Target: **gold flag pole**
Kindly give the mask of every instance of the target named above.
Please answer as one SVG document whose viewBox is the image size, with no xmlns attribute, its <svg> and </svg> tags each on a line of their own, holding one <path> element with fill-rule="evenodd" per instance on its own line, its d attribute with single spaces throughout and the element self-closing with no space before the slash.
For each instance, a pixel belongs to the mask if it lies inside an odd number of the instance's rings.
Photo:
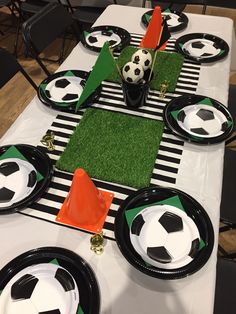
<svg viewBox="0 0 236 314">
<path fill-rule="evenodd" d="M 149 82 L 150 82 L 154 67 L 154 63 L 155 65 L 158 50 L 159 49 L 155 48 L 155 51 L 153 60 L 152 65 L 149 76 L 148 81 Z M 157 47 L 159 46 L 163 30 L 164 26 L 163 24 L 160 32 L 160 35 L 158 40 Z"/>
</svg>

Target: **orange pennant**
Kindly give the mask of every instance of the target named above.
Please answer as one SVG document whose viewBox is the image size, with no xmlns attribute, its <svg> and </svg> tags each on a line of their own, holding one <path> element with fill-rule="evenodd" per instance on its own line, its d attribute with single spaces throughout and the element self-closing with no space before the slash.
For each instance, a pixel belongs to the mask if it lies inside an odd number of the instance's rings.
<svg viewBox="0 0 236 314">
<path fill-rule="evenodd" d="M 161 35 L 162 25 L 162 21 L 161 8 L 158 6 L 156 6 L 154 10 L 150 21 L 145 35 L 144 36 L 140 44 L 141 49 L 142 48 L 146 48 L 155 49 L 157 46 L 159 42 L 159 39 Z M 160 50 L 164 50 L 166 47 L 166 43 L 165 43 L 158 49 Z"/>
</svg>

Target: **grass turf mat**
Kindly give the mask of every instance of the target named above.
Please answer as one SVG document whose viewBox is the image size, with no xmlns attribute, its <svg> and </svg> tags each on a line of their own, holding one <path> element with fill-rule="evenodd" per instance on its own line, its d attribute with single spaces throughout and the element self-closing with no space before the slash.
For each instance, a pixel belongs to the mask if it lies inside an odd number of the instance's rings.
<svg viewBox="0 0 236 314">
<path fill-rule="evenodd" d="M 150 88 L 156 90 L 160 90 L 160 85 L 163 81 L 167 80 L 169 84 L 167 90 L 169 92 L 174 92 L 175 88 L 182 66 L 184 60 L 183 56 L 177 53 L 174 53 L 158 51 L 154 67 L 154 75 L 152 79 L 150 84 Z M 117 64 L 121 70 L 127 62 L 131 61 L 131 57 L 139 48 L 131 46 L 127 46 L 129 47 L 124 48 L 121 53 L 117 60 Z M 118 71 L 114 71 L 107 79 L 109 81 L 121 83 L 121 80 Z M 146 49 L 151 53 L 152 57 L 155 55 L 152 49 Z"/>
<path fill-rule="evenodd" d="M 59 169 L 73 173 L 79 167 L 83 168 L 90 177 L 121 184 L 136 188 L 148 187 L 152 173 L 164 127 L 164 123 L 159 121 L 117 113 L 100 109 L 90 108 L 85 112 L 81 121 L 72 136 L 65 150 L 62 154 L 56 165 Z"/>
</svg>

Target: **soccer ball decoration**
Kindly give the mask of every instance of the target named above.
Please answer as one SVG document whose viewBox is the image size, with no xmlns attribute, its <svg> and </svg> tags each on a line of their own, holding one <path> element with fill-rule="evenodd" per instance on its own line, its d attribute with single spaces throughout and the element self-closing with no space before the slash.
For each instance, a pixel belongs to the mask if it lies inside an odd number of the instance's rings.
<svg viewBox="0 0 236 314">
<path fill-rule="evenodd" d="M 222 135 L 226 130 L 228 128 L 227 119 L 224 114 L 212 106 L 204 105 L 198 104 L 200 105 L 193 105 L 187 106 L 181 110 L 179 112 L 177 116 L 177 121 L 180 127 L 187 132 L 193 135 L 200 137 L 214 137 Z"/>
<path fill-rule="evenodd" d="M 13 205 L 13 204 L 22 200 L 28 196 L 32 192 L 35 187 L 37 182 L 36 175 L 36 170 L 32 164 L 27 161 L 15 158 L 9 158 L 0 161 L 0 207 L 7 207 Z"/>
<path fill-rule="evenodd" d="M 218 55 L 221 51 L 221 50 L 215 43 L 211 41 L 206 39 L 204 40 L 195 40 L 197 39 L 189 41 L 185 44 L 184 44 L 183 48 L 182 48 L 184 52 L 192 56 L 197 57 L 203 58 L 210 57 Z"/>
<path fill-rule="evenodd" d="M 125 64 L 122 70 L 122 73 L 124 80 L 130 83 L 138 83 L 143 79 L 144 75 L 144 71 L 142 66 L 136 63 L 132 62 L 129 62 Z"/>
<path fill-rule="evenodd" d="M 5 287 L 2 292 L 0 300 L 0 312 L 6 314 L 14 314 L 18 313 L 27 314 L 45 314 L 43 313 L 67 314 L 76 313 L 79 302 L 79 294 L 77 286 L 74 279 L 68 271 L 57 265 L 44 263 L 32 266 L 26 268 L 21 271 L 14 277 L 10 281 Z"/>
<path fill-rule="evenodd" d="M 71 76 L 72 77 L 61 77 L 51 81 L 46 87 L 45 92 L 46 97 L 52 101 L 62 103 L 62 102 L 69 103 L 73 102 L 78 101 L 79 98 L 83 90 L 83 88 L 81 84 L 81 80 L 80 78 Z"/>
<path fill-rule="evenodd" d="M 152 57 L 149 51 L 148 51 L 144 49 L 138 49 L 132 56 L 131 61 L 141 65 L 145 71 L 151 67 L 152 61 Z"/>
<path fill-rule="evenodd" d="M 165 205 L 154 205 L 146 208 L 136 215 L 131 225 L 130 232 L 130 239 L 133 246 L 137 253 L 141 256 L 144 261 L 152 266 L 167 269 L 175 269 L 186 265 L 194 259 L 199 250 L 200 238 L 199 232 L 197 227 L 191 218 L 183 211 L 173 206 Z"/>
</svg>

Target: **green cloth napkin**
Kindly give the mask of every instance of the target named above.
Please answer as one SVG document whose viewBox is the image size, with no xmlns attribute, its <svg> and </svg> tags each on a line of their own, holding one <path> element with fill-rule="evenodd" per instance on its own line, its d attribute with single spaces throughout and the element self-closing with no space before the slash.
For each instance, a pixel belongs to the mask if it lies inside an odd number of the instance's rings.
<svg viewBox="0 0 236 314">
<path fill-rule="evenodd" d="M 7 150 L 7 151 L 3 153 L 0 157 L 0 160 L 11 158 L 16 158 L 27 161 L 27 160 L 21 152 L 14 146 L 10 146 Z M 39 172 L 37 170 L 36 179 L 37 177 L 37 182 L 42 181 L 40 180 L 44 179 L 43 175 Z"/>
</svg>

